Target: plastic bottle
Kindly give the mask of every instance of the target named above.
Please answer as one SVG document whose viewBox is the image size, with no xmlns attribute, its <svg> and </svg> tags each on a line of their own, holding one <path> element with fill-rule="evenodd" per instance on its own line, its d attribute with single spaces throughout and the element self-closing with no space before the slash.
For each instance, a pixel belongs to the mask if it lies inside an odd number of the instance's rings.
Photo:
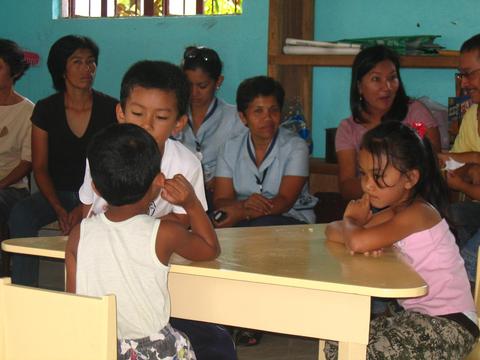
<svg viewBox="0 0 480 360">
<path fill-rule="evenodd" d="M 311 137 L 311 133 L 307 126 L 304 115 L 303 110 L 300 99 L 297 95 L 295 98 L 288 102 L 287 109 L 281 126 L 294 132 L 298 134 L 302 138 L 306 141 L 309 148 L 309 154 L 312 154 L 313 149 L 313 145 Z"/>
</svg>

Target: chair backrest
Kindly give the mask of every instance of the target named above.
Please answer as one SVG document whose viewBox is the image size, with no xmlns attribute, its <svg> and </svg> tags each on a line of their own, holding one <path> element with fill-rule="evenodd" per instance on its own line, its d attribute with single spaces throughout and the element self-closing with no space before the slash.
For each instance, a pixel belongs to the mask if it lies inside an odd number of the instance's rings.
<svg viewBox="0 0 480 360">
<path fill-rule="evenodd" d="M 0 283 L 0 359 L 7 360 L 19 359 L 40 360 L 63 360 L 98 359 L 113 360 L 117 359 L 116 316 L 116 300 L 114 294 L 98 298 L 27 287 L 11 284 L 10 278 L 1 278 Z"/>
</svg>

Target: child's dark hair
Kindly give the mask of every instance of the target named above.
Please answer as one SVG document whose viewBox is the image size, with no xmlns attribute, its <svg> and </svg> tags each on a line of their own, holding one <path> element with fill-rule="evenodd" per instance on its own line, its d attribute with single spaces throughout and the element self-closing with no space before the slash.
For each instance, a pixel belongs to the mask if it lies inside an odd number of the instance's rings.
<svg viewBox="0 0 480 360">
<path fill-rule="evenodd" d="M 447 185 L 439 170 L 438 160 L 427 137 L 421 138 L 414 129 L 399 122 L 393 121 L 385 122 L 370 130 L 365 134 L 362 140 L 361 148 L 370 153 L 374 158 L 379 159 L 383 154 L 386 158 L 386 164 L 381 164 L 381 168 L 383 173 L 379 174 L 381 179 L 385 170 L 389 164 L 403 174 L 415 169 L 419 171 L 419 179 L 416 185 L 412 189 L 408 203 L 411 203 L 418 196 L 429 202 L 444 216 L 447 204 Z M 378 181 L 376 185 L 383 186 Z"/>
<path fill-rule="evenodd" d="M 274 96 L 276 99 L 278 104 L 282 109 L 284 102 L 285 93 L 281 84 L 277 81 L 270 77 L 264 76 L 257 76 L 244 80 L 238 87 L 236 96 L 237 110 L 240 112 L 245 113 L 250 103 L 258 96 Z"/>
<path fill-rule="evenodd" d="M 352 72 L 350 90 L 350 105 L 352 116 L 355 122 L 360 123 L 365 123 L 368 121 L 363 116 L 362 112 L 366 111 L 364 100 L 361 96 L 358 86 L 363 77 L 369 72 L 378 64 L 383 61 L 388 60 L 394 64 L 399 82 L 399 86 L 392 105 L 388 112 L 382 117 L 382 121 L 391 120 L 402 121 L 405 117 L 408 111 L 409 98 L 406 94 L 403 83 L 400 76 L 400 64 L 398 55 L 394 51 L 383 45 L 378 45 L 364 49 L 356 55 L 352 68 Z"/>
<path fill-rule="evenodd" d="M 193 70 L 200 69 L 206 73 L 207 73 L 210 78 L 216 81 L 220 76 L 222 72 L 222 62 L 217 52 L 210 48 L 204 47 L 190 46 L 185 49 L 183 56 L 181 67 L 183 71 L 188 70 Z"/>
<path fill-rule="evenodd" d="M 144 197 L 154 179 L 160 171 L 161 154 L 154 139 L 147 131 L 136 125 L 124 123 L 125 124 L 113 124 L 99 131 L 92 139 L 88 147 L 87 152 L 92 179 L 97 190 L 110 205 L 119 206 L 135 203 Z"/>
<path fill-rule="evenodd" d="M 29 68 L 29 64 L 25 61 L 24 54 L 23 50 L 14 42 L 10 40 L 0 38 L 0 58 L 9 66 L 10 70 L 10 77 L 12 77 L 14 83 L 20 79 L 28 68 Z"/>
<path fill-rule="evenodd" d="M 186 77 L 179 67 L 168 62 L 160 61 L 143 60 L 136 63 L 131 66 L 124 75 L 121 83 L 120 102 L 123 110 L 125 110 L 126 102 L 132 91 L 137 86 L 149 89 L 156 89 L 166 91 L 171 91 L 175 94 L 177 103 L 178 117 L 186 114 L 190 95 L 190 88 Z"/>
<path fill-rule="evenodd" d="M 91 51 L 93 56 L 95 59 L 95 64 L 98 64 L 99 49 L 95 42 L 88 37 L 76 35 L 67 35 L 57 40 L 51 47 L 49 53 L 47 62 L 48 68 L 52 78 L 53 86 L 58 92 L 64 92 L 66 88 L 64 75 L 68 58 L 78 49 L 87 49 Z"/>
</svg>

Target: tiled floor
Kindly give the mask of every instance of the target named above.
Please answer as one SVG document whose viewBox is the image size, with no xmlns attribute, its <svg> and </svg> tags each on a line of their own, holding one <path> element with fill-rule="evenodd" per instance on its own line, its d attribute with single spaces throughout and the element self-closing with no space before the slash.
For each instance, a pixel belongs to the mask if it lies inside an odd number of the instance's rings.
<svg viewBox="0 0 480 360">
<path fill-rule="evenodd" d="M 258 345 L 250 347 L 241 346 L 237 348 L 238 360 L 311 360 L 318 359 L 318 341 L 314 339 L 297 337 L 271 333 L 265 333 Z M 64 290 L 64 269 L 63 262 L 46 260 L 40 260 L 40 276 L 39 280 L 41 288 L 46 288 L 54 290 Z"/>
<path fill-rule="evenodd" d="M 237 347 L 238 360 L 311 360 L 318 359 L 318 341 L 313 339 L 297 337 L 271 333 L 265 333 L 261 340 L 260 344 L 252 347 Z"/>
</svg>

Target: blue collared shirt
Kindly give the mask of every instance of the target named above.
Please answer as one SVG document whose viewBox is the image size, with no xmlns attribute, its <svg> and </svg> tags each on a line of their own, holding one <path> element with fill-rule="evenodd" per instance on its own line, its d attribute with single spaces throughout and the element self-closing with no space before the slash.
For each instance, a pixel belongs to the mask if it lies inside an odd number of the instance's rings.
<svg viewBox="0 0 480 360">
<path fill-rule="evenodd" d="M 294 176 L 309 177 L 309 158 L 308 147 L 305 141 L 291 131 L 281 128 L 272 141 L 263 162 L 257 168 L 251 139 L 250 132 L 239 135 L 225 143 L 220 152 L 217 159 L 216 177 L 232 178 L 234 188 L 238 200 L 247 199 L 252 193 L 259 193 L 269 199 L 277 196 L 283 176 Z M 305 184 L 301 191 L 299 196 L 293 207 L 287 212 L 283 214 L 308 223 L 315 223 L 315 215 L 313 209 L 317 201 L 315 197 L 309 194 L 307 184 Z"/>
<path fill-rule="evenodd" d="M 205 118 L 195 134 L 194 135 L 191 119 L 191 113 L 189 110 L 189 122 L 177 137 L 183 144 L 199 157 L 201 161 L 203 169 L 205 183 L 214 177 L 217 157 L 220 148 L 226 140 L 239 134 L 247 132 L 247 128 L 240 120 L 236 107 L 227 103 L 215 97 L 210 105 Z"/>
</svg>

